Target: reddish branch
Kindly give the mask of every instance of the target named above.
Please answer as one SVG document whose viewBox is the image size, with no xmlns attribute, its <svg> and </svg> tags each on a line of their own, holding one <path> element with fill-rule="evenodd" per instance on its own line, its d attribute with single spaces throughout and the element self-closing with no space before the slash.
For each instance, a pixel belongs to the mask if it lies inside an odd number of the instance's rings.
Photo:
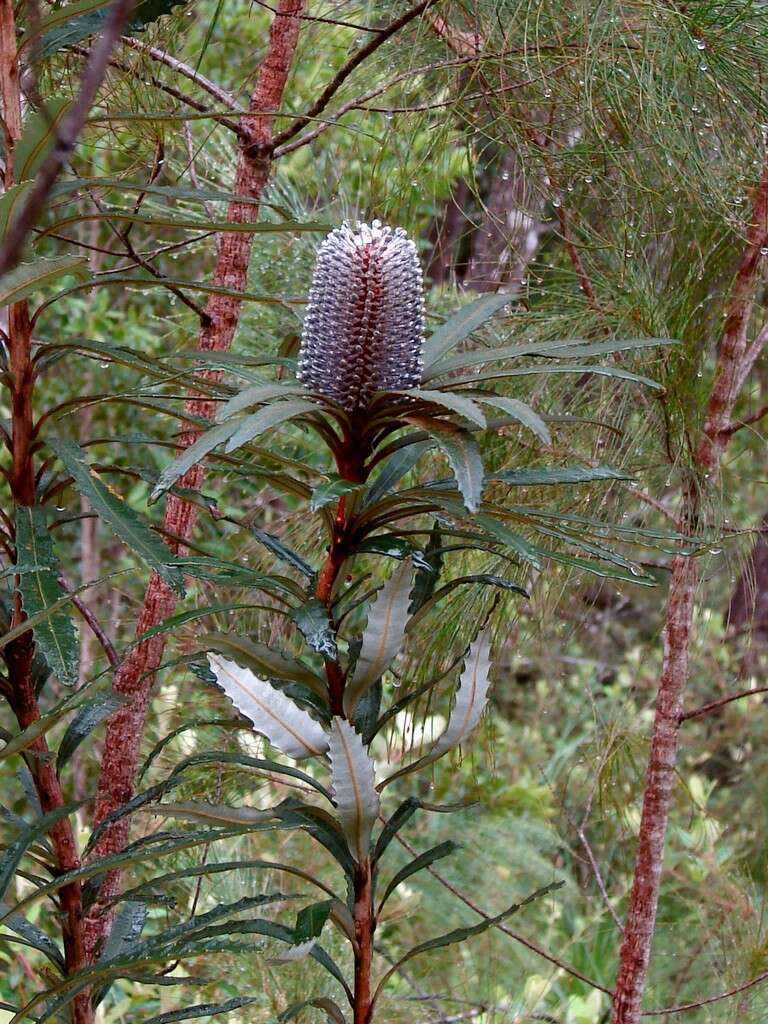
<svg viewBox="0 0 768 1024">
<path fill-rule="evenodd" d="M 9 482 L 15 507 L 34 506 L 36 497 L 33 437 L 34 424 L 32 402 L 34 380 L 31 355 L 32 335 L 27 302 L 19 302 L 9 307 L 7 338 L 10 368 L 11 429 L 9 443 L 12 459 Z M 6 164 L 4 185 L 8 189 L 13 183 L 13 153 L 22 131 L 21 100 L 15 19 L 11 0 L 0 0 L 0 90 L 4 117 Z M 33 633 L 27 630 L 7 644 L 4 654 L 8 673 L 10 706 L 22 731 L 41 719 L 33 671 L 35 648 Z M 62 887 L 59 894 L 60 915 L 66 975 L 72 974 L 86 964 L 80 884 L 75 882 Z M 43 814 L 60 811 L 65 804 L 54 761 L 44 738 L 40 737 L 28 747 L 27 760 Z M 70 819 L 63 815 L 49 829 L 54 859 L 50 869 L 55 873 L 64 873 L 80 867 L 78 851 Z M 93 1019 L 89 998 L 82 994 L 73 1001 L 73 1024 L 91 1024 Z M 26 618 L 18 588 L 14 595 L 11 631 L 23 626 Z"/>
<path fill-rule="evenodd" d="M 680 554 L 673 560 L 664 633 L 664 657 L 646 779 L 633 885 L 620 955 L 613 1007 L 613 1024 L 637 1024 L 640 1017 L 656 919 L 671 795 L 677 757 L 685 687 L 689 665 L 689 651 L 698 576 L 696 560 Z M 695 453 L 695 469 L 704 477 L 718 475 L 723 454 L 733 432 L 731 428 L 734 407 L 746 377 L 766 339 L 767 331 L 760 331 L 761 346 L 748 346 L 748 332 L 759 276 L 760 250 L 768 244 L 768 160 L 757 192 L 745 246 L 731 292 L 723 337 L 707 408 L 703 434 Z M 702 506 L 698 481 L 691 477 L 683 487 L 680 522 L 681 533 L 697 530 Z"/>
<path fill-rule="evenodd" d="M 96 819 L 97 824 L 132 797 L 139 749 L 156 671 L 161 662 L 166 638 L 160 634 L 134 648 L 115 677 L 114 689 L 130 702 L 110 720 L 106 731 L 101 774 L 97 794 Z M 282 0 L 271 28 L 266 56 L 259 69 L 250 104 L 250 113 L 241 121 L 249 140 L 239 154 L 233 192 L 250 200 L 260 199 L 272 166 L 274 112 L 280 105 L 297 44 L 303 0 Z M 219 235 L 214 285 L 234 291 L 245 291 L 252 244 L 251 234 L 230 232 Z M 199 348 L 211 351 L 229 350 L 239 319 L 241 301 L 229 295 L 212 294 L 206 308 L 208 322 L 200 329 Z M 174 613 L 176 597 L 160 576 L 152 575 L 136 627 L 137 638 Z M 97 955 L 108 931 L 109 917 L 105 910 L 119 891 L 118 873 L 107 876 L 86 922 L 86 939 L 89 958 Z M 164 533 L 186 539 L 190 537 L 197 513 L 196 507 L 172 495 L 168 496 L 163 524 Z M 95 849 L 94 856 L 103 856 L 122 850 L 127 840 L 130 820 L 126 817 L 107 829 Z M 228 220 L 235 222 L 254 222 L 260 207 L 255 203 L 234 201 L 229 205 Z M 213 419 L 214 402 L 196 394 L 187 401 L 186 408 L 191 417 Z M 203 469 L 197 465 L 183 478 L 182 486 L 198 492 L 202 485 Z M 183 549 L 181 541 L 170 544 L 175 553 Z M 182 441 L 190 444 L 196 435 L 189 432 Z M 215 379 L 217 373 L 203 371 L 202 376 Z"/>
<path fill-rule="evenodd" d="M 78 95 L 58 128 L 55 144 L 43 163 L 28 196 L 17 217 L 11 224 L 0 245 L 0 276 L 16 265 L 27 237 L 43 211 L 49 194 L 60 172 L 72 153 L 104 79 L 111 54 L 136 4 L 136 0 L 117 0 L 111 7 L 104 29 L 91 51 L 90 58 L 82 76 Z"/>
</svg>

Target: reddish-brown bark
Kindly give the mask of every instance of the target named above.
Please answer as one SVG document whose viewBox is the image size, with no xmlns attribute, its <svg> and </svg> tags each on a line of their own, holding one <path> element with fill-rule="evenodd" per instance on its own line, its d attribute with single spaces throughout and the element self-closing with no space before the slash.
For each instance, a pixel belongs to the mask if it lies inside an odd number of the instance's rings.
<svg viewBox="0 0 768 1024">
<path fill-rule="evenodd" d="M 633 883 L 614 992 L 612 1024 L 638 1024 L 650 957 L 662 875 L 664 849 L 686 683 L 698 576 L 696 560 L 679 555 L 673 560 L 664 633 L 664 657 L 648 764 Z M 768 244 L 768 161 L 757 191 L 744 249 L 732 288 L 724 332 L 701 439 L 695 451 L 695 468 L 702 477 L 714 477 L 719 473 L 722 457 L 731 435 L 734 407 L 747 375 L 765 341 L 766 331 L 759 332 L 760 346 L 748 345 L 748 333 L 758 275 L 760 250 Z M 684 487 L 681 499 L 680 522 L 683 532 L 696 530 L 700 514 L 701 496 L 697 482 L 691 478 Z"/>
<path fill-rule="evenodd" d="M 296 49 L 303 6 L 302 0 L 281 0 L 271 27 L 266 56 L 260 66 L 249 106 L 251 113 L 241 121 L 249 141 L 240 151 L 233 190 L 236 195 L 259 200 L 271 171 L 274 112 L 279 108 Z M 130 799 L 133 790 L 138 754 L 154 680 L 165 646 L 165 636 L 157 636 L 133 649 L 116 676 L 114 688 L 130 702 L 110 720 L 106 731 L 101 773 L 97 794 L 96 819 L 97 823 Z M 252 235 L 232 232 L 219 235 L 214 285 L 233 290 L 245 290 L 252 245 Z M 206 308 L 207 318 L 198 337 L 201 350 L 226 351 L 231 345 L 239 317 L 241 302 L 232 296 L 212 294 Z M 137 637 L 173 613 L 177 598 L 160 576 L 152 575 L 136 627 Z M 86 941 L 90 958 L 96 956 L 110 925 L 104 908 L 118 891 L 119 876 L 112 872 L 105 880 L 86 922 Z M 181 539 L 190 537 L 197 512 L 196 507 L 172 495 L 167 500 L 163 526 L 165 532 Z M 122 850 L 128 835 L 129 821 L 126 817 L 106 830 L 94 852 L 95 858 Z M 259 208 L 257 204 L 233 201 L 229 206 L 228 221 L 251 222 L 257 219 Z M 201 396 L 192 396 L 185 405 L 191 416 L 212 419 L 214 403 Z M 198 465 L 182 480 L 182 486 L 197 490 L 202 482 L 203 470 Z M 203 371 L 200 376 L 214 378 L 216 373 Z M 194 434 L 184 436 L 184 444 L 193 441 Z M 178 542 L 170 546 L 177 552 L 182 545 Z"/>
<path fill-rule="evenodd" d="M 33 459 L 33 394 L 32 339 L 28 304 L 21 302 L 10 307 L 8 313 L 11 419 L 11 471 L 9 482 L 15 506 L 32 506 L 35 502 L 35 471 Z M 16 30 L 11 0 L 0 0 L 0 86 L 7 144 L 4 183 L 6 189 L 13 184 L 13 149 L 21 134 L 22 122 Z M 32 632 L 26 632 L 7 645 L 4 654 L 10 687 L 9 702 L 21 730 L 28 728 L 41 718 L 33 677 L 34 639 Z M 61 929 L 66 973 L 71 974 L 86 965 L 80 883 L 71 883 L 60 889 Z M 62 808 L 65 802 L 53 759 L 44 736 L 29 745 L 27 759 L 43 815 Z M 77 846 L 69 817 L 62 817 L 48 830 L 54 856 L 53 872 L 63 873 L 80 867 Z M 88 996 L 82 995 L 73 1000 L 73 1024 L 92 1024 L 93 1016 Z M 21 625 L 25 618 L 18 590 L 15 594 L 11 628 Z"/>
<path fill-rule="evenodd" d="M 355 955 L 353 1024 L 370 1024 L 372 1008 L 371 973 L 375 923 L 373 913 L 372 886 L 372 873 L 370 860 L 366 860 L 356 866 L 354 882 L 355 890 L 354 919 L 357 948 Z"/>
</svg>

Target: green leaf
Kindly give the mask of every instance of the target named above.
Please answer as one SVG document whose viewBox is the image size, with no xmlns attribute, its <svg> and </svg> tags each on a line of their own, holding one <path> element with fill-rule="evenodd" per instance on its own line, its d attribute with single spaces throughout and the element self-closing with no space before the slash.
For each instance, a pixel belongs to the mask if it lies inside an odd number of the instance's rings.
<svg viewBox="0 0 768 1024">
<path fill-rule="evenodd" d="M 216 415 L 217 422 L 221 422 L 235 414 L 255 405 L 261 405 L 289 396 L 306 393 L 303 387 L 286 383 L 265 383 L 246 388 L 230 399 L 219 408 Z"/>
<path fill-rule="evenodd" d="M 410 950 L 386 973 L 379 986 L 380 991 L 392 974 L 408 961 L 425 952 L 455 944 L 482 933 L 497 925 L 537 899 L 547 895 L 563 886 L 565 882 L 555 882 L 540 888 L 519 903 L 514 904 L 498 915 L 488 918 L 473 926 L 458 928 L 417 945 Z"/>
<path fill-rule="evenodd" d="M 415 554 L 423 557 L 421 552 L 405 539 L 392 535 L 385 534 L 367 537 L 356 546 L 354 554 L 373 554 L 390 557 L 400 560 L 409 558 Z"/>
<path fill-rule="evenodd" d="M 310 412 L 317 412 L 317 406 L 312 402 L 305 399 L 295 399 L 282 401 L 266 407 L 253 414 L 247 416 L 236 424 L 237 429 L 228 440 L 225 449 L 225 453 L 229 454 L 269 430 L 295 418 Z"/>
<path fill-rule="evenodd" d="M 14 269 L 4 274 L 0 280 L 0 306 L 5 306 L 24 300 L 60 277 L 67 275 L 73 275 L 81 279 L 88 275 L 88 263 L 84 257 L 63 257 L 58 259 L 38 259 L 33 262 L 20 264 Z"/>
<path fill-rule="evenodd" d="M 231 1012 L 258 1001 L 257 997 L 237 997 L 222 1003 L 197 1004 L 178 1010 L 168 1012 L 144 1020 L 143 1024 L 175 1024 L 175 1022 L 187 1020 L 195 1018 L 213 1016 Z"/>
<path fill-rule="evenodd" d="M 429 377 L 440 376 L 476 365 L 517 358 L 542 356 L 550 358 L 581 358 L 594 355 L 609 354 L 621 351 L 636 350 L 678 343 L 670 339 L 659 339 L 654 338 L 621 340 L 594 343 L 588 340 L 575 339 L 519 344 L 497 348 L 484 347 L 461 353 L 451 358 L 441 361 L 439 365 L 433 367 Z"/>
<path fill-rule="evenodd" d="M 420 799 L 413 797 L 409 797 L 401 803 L 384 825 L 376 843 L 372 859 L 375 866 L 382 858 L 384 853 L 397 834 L 423 805 Z"/>
<path fill-rule="evenodd" d="M 333 503 L 337 502 L 339 498 L 362 488 L 364 484 L 356 483 L 334 476 L 328 483 L 322 484 L 315 488 L 310 499 L 310 511 L 315 512 Z"/>
<path fill-rule="evenodd" d="M 423 602 L 407 624 L 406 631 L 410 633 L 415 627 L 432 609 L 435 605 L 457 587 L 465 585 L 483 585 L 494 586 L 520 595 L 529 599 L 529 593 L 521 586 L 503 577 L 492 574 L 480 573 L 455 578 L 449 581 L 428 599 Z"/>
<path fill-rule="evenodd" d="M 312 649 L 324 657 L 334 661 L 338 661 L 338 653 L 335 632 L 331 622 L 327 606 L 322 602 L 314 598 L 292 612 L 291 617 Z"/>
<path fill-rule="evenodd" d="M 301 683 L 322 699 L 327 699 L 327 686 L 326 681 L 297 659 L 275 651 L 265 645 L 236 634 L 224 633 L 208 633 L 198 638 L 198 642 L 203 650 L 220 652 L 240 665 L 268 678 Z"/>
<path fill-rule="evenodd" d="M 564 467 L 551 469 L 526 469 L 495 472 L 488 478 L 516 486 L 535 486 L 565 484 L 577 484 L 611 480 L 629 480 L 633 479 L 632 475 L 620 470 L 609 467 Z"/>
<path fill-rule="evenodd" d="M 82 800 L 65 804 L 39 818 L 25 829 L 15 840 L 6 846 L 5 852 L 0 860 L 0 900 L 2 900 L 15 876 L 18 866 L 29 847 L 44 836 L 53 825 L 75 811 L 82 805 Z M 18 912 L 15 907 L 9 912 Z M 4 922 L 6 914 L 3 914 L 2 918 Z"/>
<path fill-rule="evenodd" d="M 68 727 L 59 745 L 57 753 L 57 770 L 60 774 L 62 769 L 71 758 L 77 748 L 92 731 L 112 714 L 126 703 L 125 699 L 116 694 L 108 694 L 94 698 L 82 707 L 77 715 Z"/>
<path fill-rule="evenodd" d="M 499 408 L 528 428 L 547 446 L 551 445 L 552 441 L 550 432 L 546 424 L 536 412 L 527 404 L 519 400 L 500 396 L 490 396 L 486 394 L 479 398 L 480 402 Z"/>
<path fill-rule="evenodd" d="M 43 953 L 52 964 L 63 974 L 64 970 L 64 958 L 57 944 L 51 939 L 39 928 L 27 920 L 22 914 L 14 913 L 7 904 L 0 902 L 0 913 L 4 918 L 4 925 L 22 938 L 25 944 Z"/>
<path fill-rule="evenodd" d="M 32 181 L 27 181 L 15 185 L 8 189 L 0 198 L 0 237 L 4 237 L 12 223 L 17 219 L 19 213 L 24 206 L 26 199 L 33 185 Z M 8 275 L 3 275 L 3 285 Z"/>
<path fill-rule="evenodd" d="M 393 891 L 403 882 L 417 872 L 430 866 L 437 861 L 450 855 L 458 849 L 461 845 L 451 840 L 447 840 L 421 854 L 398 871 L 388 884 L 380 901 L 378 909 L 379 913 Z"/>
<path fill-rule="evenodd" d="M 204 233 L 267 234 L 302 232 L 317 233 L 327 231 L 328 225 L 319 222 L 273 221 L 237 221 L 207 219 L 173 212 L 148 214 L 127 209 L 115 208 L 105 208 L 96 213 L 78 213 L 60 219 L 43 230 L 38 237 L 37 242 L 53 233 L 59 233 L 75 224 L 108 220 L 132 224 L 136 223 L 153 229 L 166 228 L 179 229 Z"/>
<path fill-rule="evenodd" d="M 491 515 L 479 514 L 474 519 L 474 525 L 479 527 L 496 542 L 500 542 L 515 552 L 521 559 L 529 564 L 535 569 L 540 570 L 542 566 L 540 553 L 520 535 L 509 529 Z"/>
<path fill-rule="evenodd" d="M 46 101 L 43 111 L 33 111 L 25 118 L 22 134 L 14 150 L 13 157 L 13 176 L 16 182 L 27 181 L 34 178 L 48 154 L 53 148 L 60 123 L 71 106 L 70 99 L 60 98 Z"/>
<path fill-rule="evenodd" d="M 349 722 L 339 717 L 334 717 L 329 736 L 328 756 L 331 764 L 331 775 L 332 791 L 337 814 L 350 850 L 359 864 L 369 857 L 371 833 L 380 809 L 380 800 L 375 785 L 375 769 L 373 761 L 363 744 L 361 737 Z"/>
<path fill-rule="evenodd" d="M 134 647 L 155 636 L 168 632 L 176 631 L 179 627 L 188 623 L 214 614 L 232 612 L 230 611 L 257 608 L 268 608 L 266 606 L 238 603 L 205 606 L 176 614 L 166 619 L 152 627 L 136 638 L 132 645 Z"/>
<path fill-rule="evenodd" d="M 319 938 L 334 906 L 334 900 L 330 899 L 315 903 L 302 909 L 297 916 L 294 936 L 296 943 L 300 943 Z"/>
<path fill-rule="evenodd" d="M 430 372 L 435 363 L 460 342 L 470 335 L 502 308 L 515 301 L 515 296 L 507 294 L 488 294 L 472 301 L 450 317 L 447 321 L 430 336 L 424 347 L 424 379 L 429 380 Z"/>
<path fill-rule="evenodd" d="M 52 538 L 47 525 L 45 510 L 39 506 L 18 506 L 16 514 L 16 534 L 18 586 L 25 613 L 30 616 L 43 612 L 66 595 L 59 581 L 59 568 L 54 554 Z M 79 648 L 76 630 L 66 611 L 53 612 L 33 630 L 35 640 L 54 674 L 63 685 L 72 685 L 77 681 L 79 673 Z"/>
<path fill-rule="evenodd" d="M 183 597 L 184 591 L 183 573 L 173 564 L 174 558 L 164 543 L 139 516 L 136 512 L 90 471 L 85 459 L 85 453 L 77 444 L 61 439 L 50 439 L 48 445 L 65 465 L 80 493 L 86 497 L 96 513 L 109 527 L 116 536 L 122 541 L 154 571 L 163 578 L 176 593 Z"/>
<path fill-rule="evenodd" d="M 252 530 L 251 534 L 278 558 L 286 564 L 296 569 L 311 580 L 316 576 L 315 572 L 305 560 L 277 537 L 264 531 Z"/>
<path fill-rule="evenodd" d="M 324 1010 L 328 1024 L 347 1024 L 346 1018 L 337 1004 L 331 999 L 327 997 L 318 997 L 292 1004 L 277 1018 L 279 1024 L 286 1024 L 295 1019 L 305 1008 L 315 1008 Z"/>
<path fill-rule="evenodd" d="M 364 507 L 366 508 L 374 504 L 390 492 L 409 471 L 414 467 L 421 456 L 433 446 L 433 442 L 428 440 L 415 443 L 397 451 L 385 461 L 381 470 L 371 483 L 364 499 Z"/>
<path fill-rule="evenodd" d="M 148 814 L 185 821 L 201 822 L 211 826 L 228 826 L 232 825 L 247 826 L 264 823 L 275 819 L 276 813 L 275 808 L 257 809 L 250 807 L 235 807 L 224 804 L 213 804 L 201 802 L 180 802 L 176 803 L 158 803 L 136 809 Z"/>
<path fill-rule="evenodd" d="M 42 36 L 39 46 L 39 56 L 44 60 L 61 48 L 79 43 L 89 36 L 102 31 L 111 7 L 111 0 L 82 0 L 59 8 L 41 19 L 35 38 Z M 163 15 L 170 13 L 174 7 L 181 5 L 185 0 L 140 0 L 133 13 L 127 32 L 140 31 Z"/>
<path fill-rule="evenodd" d="M 478 404 L 466 396 L 448 391 L 444 392 L 431 390 L 425 390 L 416 388 L 393 393 L 406 395 L 429 404 L 435 404 L 458 414 L 481 428 L 485 428 L 487 424 L 485 416 Z"/>
<path fill-rule="evenodd" d="M 369 611 L 367 626 L 363 635 L 361 649 L 352 678 L 348 681 L 344 696 L 344 708 L 349 717 L 352 713 L 356 704 L 370 686 L 379 680 L 398 652 L 403 638 L 413 571 L 409 562 L 402 562 L 397 567 L 376 598 Z"/>
<path fill-rule="evenodd" d="M 663 386 L 652 379 L 619 368 L 588 364 L 571 365 L 542 365 L 525 367 L 508 370 L 498 370 L 452 380 L 444 387 L 453 389 L 465 384 L 511 377 L 536 375 L 563 374 L 595 375 L 621 379 L 640 384 L 655 390 L 664 391 Z"/>
<path fill-rule="evenodd" d="M 436 419 L 424 417 L 410 417 L 435 438 L 440 449 L 448 461 L 467 510 L 475 513 L 481 504 L 484 482 L 484 470 L 481 453 L 476 440 L 469 431 Z"/>
<path fill-rule="evenodd" d="M 228 421 L 207 430 L 163 471 L 149 497 L 149 504 L 155 502 L 158 498 L 219 445 L 230 437 L 238 428 L 238 422 Z"/>
</svg>

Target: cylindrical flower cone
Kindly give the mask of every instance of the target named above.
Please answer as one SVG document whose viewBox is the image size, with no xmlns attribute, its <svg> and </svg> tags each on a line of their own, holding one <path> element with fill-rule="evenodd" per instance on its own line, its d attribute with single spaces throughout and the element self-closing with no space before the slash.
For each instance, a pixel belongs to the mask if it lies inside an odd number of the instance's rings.
<svg viewBox="0 0 768 1024">
<path fill-rule="evenodd" d="M 375 221 L 370 225 L 358 224 L 355 230 L 346 224 L 330 233 L 320 246 L 302 335 L 298 376 L 307 389 L 332 400 L 350 412 L 367 407 L 376 391 L 406 390 L 420 385 L 424 336 L 424 307 L 422 274 L 415 246 L 402 228 L 393 230 Z"/>
</svg>

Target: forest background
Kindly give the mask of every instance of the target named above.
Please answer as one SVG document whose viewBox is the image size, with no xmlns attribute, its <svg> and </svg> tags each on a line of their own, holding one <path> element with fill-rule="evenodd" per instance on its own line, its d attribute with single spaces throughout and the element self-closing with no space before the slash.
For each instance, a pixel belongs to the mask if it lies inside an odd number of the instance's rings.
<svg viewBox="0 0 768 1024">
<path fill-rule="evenodd" d="M 275 356 L 290 373 L 319 241 L 346 219 L 401 225 L 416 242 L 425 275 L 427 334 L 480 297 L 482 314 L 459 338 L 461 351 L 582 342 L 576 372 L 546 358 L 504 381 L 503 394 L 529 404 L 547 433 L 512 424 L 483 436 L 483 455 L 519 475 L 501 500 L 521 511 L 522 537 L 548 530 L 546 560 L 471 551 L 455 576 L 485 577 L 448 590 L 413 661 L 464 641 L 468 623 L 494 622 L 493 701 L 475 743 L 398 792 L 463 809 L 417 822 L 397 857 L 457 839 L 462 849 L 399 888 L 379 926 L 377 953 L 384 965 L 437 932 L 472 925 L 554 880 L 565 885 L 459 947 L 433 951 L 397 972 L 378 1011 L 387 1022 L 538 1021 L 572 1024 L 650 1020 L 759 1024 L 768 1019 L 764 672 L 768 625 L 765 446 L 768 237 L 767 5 L 756 2 L 535 2 L 394 4 L 143 0 L 139 4 L 0 2 L 0 74 L 6 171 L 0 209 L 6 437 L 1 486 L 4 653 L 1 770 L 3 899 L 8 908 L 26 899 L 51 851 L 33 827 L 48 797 L 67 809 L 73 862 L 51 856 L 52 876 L 74 867 L 97 822 L 128 799 L 138 770 L 145 788 L 203 750 L 259 755 L 193 655 L 197 636 L 234 630 L 279 647 L 280 629 L 254 607 L 246 573 L 273 573 L 276 548 L 263 545 L 263 532 L 317 562 L 324 542 L 291 480 L 339 497 L 307 434 L 289 425 L 249 456 L 256 472 L 215 451 L 159 505 L 148 498 L 179 446 L 189 445 L 224 393 L 244 387 Z M 104 1024 L 178 1017 L 193 1002 L 241 1023 L 271 1021 L 307 995 L 307 962 L 276 967 L 260 949 L 191 960 L 193 995 L 168 975 L 118 977 L 102 995 L 96 1018 Z M 190 875 L 221 855 L 201 846 L 163 859 L 180 877 L 140 905 L 141 929 L 158 933 L 215 904 L 260 891 L 251 873 Z M 52 984 L 44 940 L 56 940 L 59 915 L 32 901 L 24 924 L 0 935 L 0 1021 Z M 278 786 L 231 764 L 201 763 L 185 780 L 187 799 L 258 805 Z M 44 576 L 34 675 L 37 714 L 26 713 L 13 693 L 14 653 L 26 635 L 15 589 L 25 574 Z M 422 703 L 392 719 L 389 756 L 440 731 L 449 704 Z M 181 599 L 155 545 L 131 544 L 133 512 L 195 570 Z M 230 840 L 229 859 L 296 852 L 296 837 L 255 833 Z M 23 563 L 17 513 L 46 497 L 49 518 L 29 528 L 56 543 Z M 24 492 L 18 427 L 33 410 L 40 431 L 24 443 L 38 475 Z M 141 860 L 98 897 L 150 883 L 158 865 Z M 104 856 L 127 843 L 127 816 L 93 847 Z M 33 400 L 20 367 L 20 337 L 36 357 Z M 166 827 L 145 814 L 131 821 L 133 843 Z M 40 650 L 40 630 L 64 639 L 58 666 Z M 70 697 L 89 699 L 73 732 Z"/>
</svg>

